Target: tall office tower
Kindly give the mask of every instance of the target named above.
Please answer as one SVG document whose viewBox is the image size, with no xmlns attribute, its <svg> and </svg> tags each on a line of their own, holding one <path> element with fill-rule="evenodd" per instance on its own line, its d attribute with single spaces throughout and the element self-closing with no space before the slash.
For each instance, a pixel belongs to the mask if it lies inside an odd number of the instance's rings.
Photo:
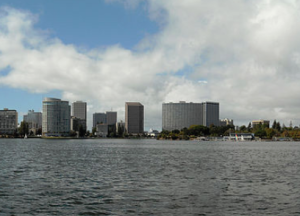
<svg viewBox="0 0 300 216">
<path fill-rule="evenodd" d="M 130 134 L 140 134 L 144 133 L 144 107 L 141 103 L 137 102 L 126 102 L 125 105 L 125 131 Z"/>
<path fill-rule="evenodd" d="M 96 125 L 99 124 L 106 124 L 107 122 L 107 115 L 104 113 L 94 113 L 93 116 L 93 128 L 96 128 Z"/>
<path fill-rule="evenodd" d="M 107 122 L 106 121 L 107 125 L 115 125 L 117 122 L 117 112 L 109 111 L 106 112 Z"/>
<path fill-rule="evenodd" d="M 80 122 L 80 126 L 81 124 L 86 131 L 87 125 L 87 121 L 86 123 L 87 115 L 87 102 L 77 101 L 72 103 L 72 111 L 71 115 L 81 120 Z M 73 130 L 74 130 L 74 128 L 70 128 Z"/>
<path fill-rule="evenodd" d="M 71 115 L 77 118 L 83 119 L 86 120 L 87 118 L 87 103 L 85 102 L 79 101 L 77 101 L 72 103 L 72 111 Z"/>
<path fill-rule="evenodd" d="M 171 131 L 176 129 L 180 130 L 184 128 L 188 128 L 192 125 L 202 125 L 203 121 L 203 104 L 201 103 L 186 103 L 185 101 L 181 101 L 178 103 L 163 103 L 162 106 L 162 129 L 165 130 Z"/>
<path fill-rule="evenodd" d="M 219 103 L 215 102 L 203 102 L 203 125 L 208 127 L 213 124 L 213 125 L 218 126 L 220 125 L 219 114 Z"/>
<path fill-rule="evenodd" d="M 8 110 L 6 107 L 4 110 L 0 110 L 0 135 L 4 135 L 2 134 L 8 135 L 13 134 L 16 132 L 18 125 L 18 114 L 16 110 Z"/>
<path fill-rule="evenodd" d="M 59 99 L 53 98 L 45 98 L 43 102 L 42 124 L 42 130 L 43 136 L 68 136 L 70 132 L 70 119 L 71 109 L 68 101 L 63 101 Z"/>
<path fill-rule="evenodd" d="M 24 115 L 23 117 L 23 121 L 27 122 L 29 127 L 29 131 L 34 133 L 35 134 L 37 133 L 38 129 L 42 129 L 42 113 L 40 112 L 34 112 L 34 110 L 29 110 L 27 115 Z"/>
</svg>

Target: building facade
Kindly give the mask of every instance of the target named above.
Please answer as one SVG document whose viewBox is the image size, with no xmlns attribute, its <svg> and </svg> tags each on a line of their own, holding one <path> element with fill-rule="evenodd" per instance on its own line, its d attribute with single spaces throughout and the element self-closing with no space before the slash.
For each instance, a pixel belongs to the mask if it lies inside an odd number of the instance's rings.
<svg viewBox="0 0 300 216">
<path fill-rule="evenodd" d="M 203 126 L 209 127 L 211 125 L 219 126 L 220 125 L 219 114 L 219 103 L 215 102 L 203 102 Z"/>
<path fill-rule="evenodd" d="M 122 121 L 118 122 L 116 124 L 116 133 L 120 135 L 122 135 L 125 131 L 125 123 Z"/>
<path fill-rule="evenodd" d="M 34 110 L 29 110 L 27 115 L 24 115 L 23 117 L 23 121 L 28 123 L 29 133 L 31 133 L 31 132 L 36 135 L 38 130 L 40 129 L 41 131 L 42 127 L 42 113 L 40 112 L 34 112 Z"/>
<path fill-rule="evenodd" d="M 213 124 L 218 127 L 220 123 L 219 116 L 219 103 L 212 102 L 194 103 L 190 102 L 189 104 L 184 101 L 180 101 L 179 103 L 162 103 L 162 129 L 170 131 L 175 130 L 180 130 L 184 128 L 188 128 L 192 125 L 198 125 L 209 126 Z"/>
<path fill-rule="evenodd" d="M 252 128 L 254 128 L 259 125 L 262 124 L 260 125 L 264 125 L 268 127 L 269 129 L 270 121 L 268 120 L 256 120 L 252 121 Z"/>
<path fill-rule="evenodd" d="M 227 125 L 233 126 L 234 124 L 233 125 L 233 121 L 234 120 L 230 119 L 224 118 L 226 119 L 221 119 L 220 122 L 220 126 L 229 126 Z"/>
<path fill-rule="evenodd" d="M 70 130 L 70 119 L 71 109 L 68 101 L 63 101 L 59 99 L 53 98 L 45 98 L 43 102 L 42 124 L 42 132 L 43 136 L 69 136 Z"/>
<path fill-rule="evenodd" d="M 178 103 L 163 103 L 162 106 L 162 129 L 165 130 L 171 131 L 176 129 L 180 130 L 184 128 L 188 128 L 192 125 L 202 125 L 203 123 L 203 104 L 201 103 L 186 103 L 185 101 L 181 101 Z"/>
<path fill-rule="evenodd" d="M 96 125 L 99 124 L 106 124 L 107 122 L 107 115 L 104 113 L 94 113 L 93 116 L 93 128 L 96 128 Z"/>
<path fill-rule="evenodd" d="M 108 130 L 108 125 L 106 124 L 97 124 L 96 127 L 96 135 L 99 137 L 107 137 L 109 129 Z"/>
<path fill-rule="evenodd" d="M 87 102 L 77 101 L 72 103 L 72 110 L 71 114 L 72 116 L 78 118 L 76 119 L 81 119 L 80 123 L 81 125 L 84 129 L 85 131 L 87 128 L 87 121 L 86 123 L 87 115 Z M 73 128 L 71 126 L 71 130 L 78 131 Z"/>
<path fill-rule="evenodd" d="M 78 132 L 80 130 L 80 126 L 82 126 L 82 129 L 85 130 L 87 129 L 83 126 L 86 124 L 86 120 L 82 119 L 72 116 L 71 115 L 70 124 L 70 130 L 72 130 Z"/>
<path fill-rule="evenodd" d="M 141 103 L 137 102 L 126 102 L 125 105 L 125 131 L 129 134 L 143 134 L 144 132 L 144 107 Z"/>
<path fill-rule="evenodd" d="M 117 112 L 111 111 L 107 111 L 106 114 L 106 119 L 107 119 L 106 123 L 109 125 L 115 125 L 117 122 Z"/>
<path fill-rule="evenodd" d="M 10 110 L 6 108 L 4 110 L 0 110 L 0 135 L 10 135 L 14 134 L 17 130 L 18 124 L 18 114 L 16 110 Z"/>
</svg>

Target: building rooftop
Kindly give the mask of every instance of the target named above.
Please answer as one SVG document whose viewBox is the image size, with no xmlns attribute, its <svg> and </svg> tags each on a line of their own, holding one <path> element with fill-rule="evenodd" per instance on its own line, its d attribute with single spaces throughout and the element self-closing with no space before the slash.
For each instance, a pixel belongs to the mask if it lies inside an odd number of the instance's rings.
<svg viewBox="0 0 300 216">
<path fill-rule="evenodd" d="M 140 106 L 143 105 L 139 102 L 126 102 L 125 104 L 133 106 Z"/>
</svg>

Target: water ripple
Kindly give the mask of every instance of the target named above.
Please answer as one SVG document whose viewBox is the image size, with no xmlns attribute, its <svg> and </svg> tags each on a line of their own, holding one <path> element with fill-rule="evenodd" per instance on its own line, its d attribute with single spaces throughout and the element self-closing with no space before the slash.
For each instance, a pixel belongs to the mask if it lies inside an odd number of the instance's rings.
<svg viewBox="0 0 300 216">
<path fill-rule="evenodd" d="M 299 215 L 300 209 L 298 203 L 300 196 L 300 170 L 299 163 L 300 143 L 268 143 L 246 142 L 242 143 L 216 142 L 178 142 L 147 140 L 53 140 L 29 139 L 25 140 L 11 139 L 0 139 L 0 215 L 199 215 L 203 216 L 222 215 Z"/>
</svg>

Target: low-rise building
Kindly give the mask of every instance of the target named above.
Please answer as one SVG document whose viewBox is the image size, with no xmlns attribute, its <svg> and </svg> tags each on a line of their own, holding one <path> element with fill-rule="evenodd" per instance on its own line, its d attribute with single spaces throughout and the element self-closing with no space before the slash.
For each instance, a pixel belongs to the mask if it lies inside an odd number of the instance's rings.
<svg viewBox="0 0 300 216">
<path fill-rule="evenodd" d="M 253 121 L 252 122 L 252 128 L 254 128 L 259 125 L 261 124 L 262 125 L 266 125 L 268 128 L 270 124 L 270 121 L 268 120 L 255 120 Z"/>
<path fill-rule="evenodd" d="M 107 137 L 108 133 L 108 125 L 106 124 L 97 124 L 96 127 L 96 136 L 101 137 Z"/>
<path fill-rule="evenodd" d="M 233 126 L 233 120 L 232 119 L 224 118 L 226 119 L 221 119 L 220 122 L 220 126 L 229 126 L 227 125 Z"/>
<path fill-rule="evenodd" d="M 148 133 L 147 131 L 147 135 L 153 137 L 157 137 L 159 135 L 159 131 L 157 130 L 153 130 L 152 127 L 149 131 Z"/>
</svg>

